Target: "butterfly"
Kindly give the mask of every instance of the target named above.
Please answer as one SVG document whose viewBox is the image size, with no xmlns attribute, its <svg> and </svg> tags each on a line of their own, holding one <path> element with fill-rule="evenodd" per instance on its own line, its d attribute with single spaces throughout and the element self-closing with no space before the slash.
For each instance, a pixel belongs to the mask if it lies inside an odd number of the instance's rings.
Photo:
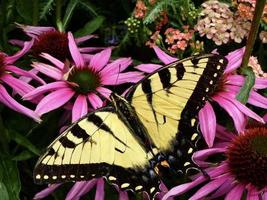
<svg viewBox="0 0 267 200">
<path fill-rule="evenodd" d="M 110 97 L 111 103 L 107 106 L 90 113 L 86 116 L 74 123 L 55 139 L 37 163 L 34 172 L 34 179 L 36 183 L 55 183 L 71 181 L 82 181 L 97 177 L 105 177 L 109 183 L 118 185 L 123 190 L 131 190 L 135 192 L 144 191 L 153 197 L 159 190 L 160 178 L 164 169 L 172 169 L 177 172 L 186 173 L 188 169 L 194 165 L 191 159 L 192 154 L 196 148 L 198 139 L 201 137 L 197 128 L 198 123 L 197 116 L 198 111 L 203 107 L 206 101 L 215 89 L 228 61 L 222 56 L 213 54 L 194 56 L 168 64 L 148 75 L 129 89 L 125 97 L 112 93 Z"/>
</svg>

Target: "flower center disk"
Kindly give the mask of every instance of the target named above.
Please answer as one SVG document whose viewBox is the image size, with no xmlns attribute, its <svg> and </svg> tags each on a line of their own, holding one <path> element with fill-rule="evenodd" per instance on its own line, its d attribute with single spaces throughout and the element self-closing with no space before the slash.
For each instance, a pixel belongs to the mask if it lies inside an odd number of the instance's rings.
<svg viewBox="0 0 267 200">
<path fill-rule="evenodd" d="M 38 57 L 42 52 L 47 53 L 56 58 L 62 61 L 65 61 L 66 58 L 71 58 L 68 46 L 68 39 L 66 34 L 56 31 L 49 31 L 39 35 L 37 39 L 36 39 L 32 48 L 33 56 Z"/>
<path fill-rule="evenodd" d="M 72 83 L 74 83 L 74 87 L 73 85 L 74 90 L 78 92 L 79 93 L 86 94 L 92 91 L 96 91 L 95 90 L 100 84 L 100 77 L 98 73 L 91 70 L 87 68 L 85 69 L 80 69 L 74 68 L 70 73 L 70 74 L 67 80 Z"/>
<path fill-rule="evenodd" d="M 229 147 L 227 151 L 228 162 L 232 175 L 234 175 L 239 182 L 245 184 L 249 184 L 249 183 L 253 185 L 259 189 L 261 189 L 267 186 L 267 126 L 260 126 L 258 127 L 249 128 L 245 130 L 244 134 L 236 137 Z"/>
</svg>

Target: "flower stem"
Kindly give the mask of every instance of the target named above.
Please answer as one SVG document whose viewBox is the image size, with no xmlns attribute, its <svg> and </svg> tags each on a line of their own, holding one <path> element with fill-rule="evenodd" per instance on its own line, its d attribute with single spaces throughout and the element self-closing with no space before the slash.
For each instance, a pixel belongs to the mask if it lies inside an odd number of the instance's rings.
<svg viewBox="0 0 267 200">
<path fill-rule="evenodd" d="M 247 67 L 251 53 L 252 53 L 253 48 L 257 35 L 263 11 L 266 1 L 267 0 L 257 0 L 256 3 L 253 19 L 251 25 L 251 27 L 248 38 L 246 48 L 243 59 L 241 67 Z"/>
<path fill-rule="evenodd" d="M 57 27 L 60 32 L 64 32 L 61 17 L 62 1 L 63 0 L 56 0 L 56 21 Z"/>
<path fill-rule="evenodd" d="M 39 0 L 34 0 L 33 3 L 33 19 L 32 17 L 33 21 L 32 19 L 32 25 L 36 26 L 38 24 L 39 18 Z"/>
</svg>

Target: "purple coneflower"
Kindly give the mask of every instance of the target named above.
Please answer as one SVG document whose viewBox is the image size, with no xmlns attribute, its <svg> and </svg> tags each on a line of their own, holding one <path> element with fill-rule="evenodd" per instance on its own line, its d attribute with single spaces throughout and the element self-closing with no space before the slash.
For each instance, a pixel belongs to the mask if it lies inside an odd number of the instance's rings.
<svg viewBox="0 0 267 200">
<path fill-rule="evenodd" d="M 216 199 L 223 196 L 225 200 L 239 200 L 244 198 L 249 199 L 262 200 L 267 198 L 267 155 L 267 126 L 263 124 L 255 124 L 249 126 L 242 132 L 238 135 L 228 132 L 222 127 L 218 125 L 216 139 L 213 147 L 208 149 L 201 150 L 194 153 L 193 159 L 197 165 L 205 170 L 208 176 L 200 173 L 192 177 L 193 181 L 191 182 L 180 185 L 173 188 L 164 196 L 163 200 L 166 200 L 172 197 L 180 195 L 200 185 L 201 187 L 189 200 L 212 199 Z M 220 155 L 225 158 L 218 164 L 218 161 L 212 162 L 208 159 L 215 155 Z"/>
<path fill-rule="evenodd" d="M 29 77 L 43 84 L 44 82 L 38 77 L 36 75 L 19 68 L 14 65 L 15 62 L 26 53 L 27 53 L 31 46 L 32 42 L 32 41 L 28 42 L 25 42 L 22 49 L 18 52 L 12 56 L 9 56 L 2 52 L 0 52 L 0 102 L 6 106 L 29 117 L 33 118 L 35 121 L 40 122 L 40 119 L 36 113 L 20 104 L 16 101 L 14 100 L 12 96 L 10 96 L 5 88 L 7 86 L 8 86 L 13 89 L 14 92 L 17 93 L 22 96 L 29 92 L 33 90 L 34 88 L 30 85 L 17 78 L 18 76 L 22 76 Z"/>
<path fill-rule="evenodd" d="M 54 64 L 54 66 L 42 63 L 33 62 L 33 67 L 47 76 L 55 80 L 55 81 L 39 87 L 24 96 L 23 99 L 27 100 L 31 100 L 45 93 L 49 93 L 38 104 L 35 111 L 40 116 L 44 114 L 60 107 L 70 102 L 72 109 L 72 120 L 73 122 L 87 114 L 89 108 L 97 109 L 103 105 L 103 101 L 101 97 L 109 98 L 111 90 L 105 87 L 108 85 L 116 85 L 126 83 L 134 83 L 140 80 L 144 76 L 139 72 L 130 72 L 120 73 L 124 70 L 132 63 L 131 58 L 120 58 L 109 63 L 112 49 L 108 48 L 92 56 L 90 62 L 86 62 L 79 51 L 76 45 L 72 34 L 68 33 L 69 49 L 74 63 L 65 64 L 57 59 L 46 53 L 42 53 L 41 56 Z"/>
<path fill-rule="evenodd" d="M 236 101 L 236 96 L 240 90 L 244 83 L 245 77 L 241 75 L 236 74 L 235 71 L 241 64 L 244 51 L 244 48 L 231 52 L 226 57 L 229 61 L 225 71 L 220 81 L 210 99 L 206 103 L 204 107 L 200 110 L 199 114 L 200 128 L 202 132 L 204 138 L 209 147 L 212 147 L 215 135 L 216 125 L 216 116 L 211 103 L 216 102 L 230 115 L 234 122 L 235 127 L 238 132 L 244 130 L 244 125 L 246 120 L 246 116 L 253 118 L 263 123 L 263 119 L 244 105 L 237 100 Z M 256 82 L 250 94 L 248 101 L 249 104 L 266 109 L 267 107 L 267 98 L 262 96 L 256 92 L 257 89 L 262 89 L 267 88 L 267 79 L 257 77 Z M 164 64 L 168 64 L 177 60 L 177 59 L 172 57 L 168 55 L 157 47 L 153 47 L 158 57 Z M 152 72 L 160 67 L 160 65 L 152 64 L 144 64 L 137 66 L 138 69 L 149 73 Z"/>
</svg>

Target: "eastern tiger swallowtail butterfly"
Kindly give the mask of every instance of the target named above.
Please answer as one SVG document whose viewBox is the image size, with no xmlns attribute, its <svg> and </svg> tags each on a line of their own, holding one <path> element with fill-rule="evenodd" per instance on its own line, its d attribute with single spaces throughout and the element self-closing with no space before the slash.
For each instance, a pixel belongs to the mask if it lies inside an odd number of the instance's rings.
<svg viewBox="0 0 267 200">
<path fill-rule="evenodd" d="M 174 62 L 161 68 L 153 73 L 148 75 L 130 89 L 125 98 L 114 93 L 110 97 L 112 101 L 110 105 L 92 112 L 72 125 L 57 138 L 48 148 L 46 152 L 37 162 L 34 172 L 34 179 L 36 183 L 52 183 L 88 180 L 95 177 L 105 177 L 109 183 L 117 184 L 122 190 L 145 191 L 152 196 L 159 190 L 159 177 L 162 168 L 171 168 L 184 173 L 192 166 L 191 156 L 195 149 L 199 135 L 197 131 L 197 114 L 216 87 L 227 63 L 225 58 L 218 55 L 209 54 L 201 56 L 195 56 Z"/>
</svg>

